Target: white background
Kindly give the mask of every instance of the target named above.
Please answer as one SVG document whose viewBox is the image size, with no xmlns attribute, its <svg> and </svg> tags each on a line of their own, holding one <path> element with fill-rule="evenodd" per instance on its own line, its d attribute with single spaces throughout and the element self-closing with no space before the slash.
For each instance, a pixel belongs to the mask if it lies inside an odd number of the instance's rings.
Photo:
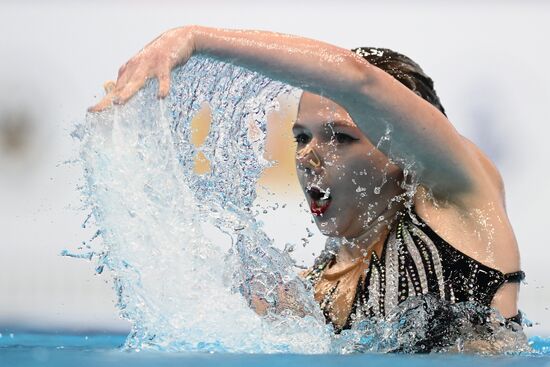
<svg viewBox="0 0 550 367">
<path fill-rule="evenodd" d="M 307 36 L 345 47 L 376 46 L 392 48 L 410 56 L 432 77 L 449 117 L 461 133 L 480 145 L 500 168 L 506 184 L 508 209 L 520 246 L 527 284 L 522 287 L 520 305 L 530 319 L 540 324 L 527 331 L 532 335 L 550 335 L 550 291 L 548 287 L 550 182 L 549 112 L 550 88 L 549 60 L 550 8 L 547 2 L 523 1 L 446 2 L 440 1 L 399 1 L 374 3 L 369 1 L 212 1 L 49 1 L 1 1 L 0 6 L 0 332 L 24 328 L 119 330 L 128 328 L 117 316 L 108 275 L 94 276 L 92 264 L 58 256 L 62 248 L 74 249 L 92 233 L 80 227 L 87 213 L 79 209 L 79 169 L 73 165 L 62 163 L 75 157 L 76 145 L 69 136 L 75 121 L 83 120 L 86 108 L 102 94 L 101 83 L 115 77 L 119 66 L 163 30 L 185 24 L 196 24 L 221 27 L 264 29 Z M 18 140 L 7 143 L 9 116 L 22 116 L 27 125 L 15 123 Z M 303 228 L 294 235 L 303 236 Z"/>
</svg>

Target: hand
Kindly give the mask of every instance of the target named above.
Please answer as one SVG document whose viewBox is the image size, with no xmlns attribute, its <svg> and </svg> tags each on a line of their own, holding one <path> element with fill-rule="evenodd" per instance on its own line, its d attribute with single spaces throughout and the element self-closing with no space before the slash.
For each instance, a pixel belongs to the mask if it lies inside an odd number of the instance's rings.
<svg viewBox="0 0 550 367">
<path fill-rule="evenodd" d="M 303 306 L 297 302 L 296 298 L 288 288 L 282 285 L 278 285 L 276 290 L 277 294 L 277 302 L 274 304 L 270 304 L 264 297 L 257 295 L 252 295 L 249 302 L 251 307 L 258 315 L 263 316 L 267 315 L 268 311 L 278 314 L 282 313 L 283 311 L 287 311 L 298 317 L 304 317 L 306 313 Z"/>
<path fill-rule="evenodd" d="M 110 89 L 106 88 L 107 95 L 95 106 L 89 108 L 89 112 L 99 112 L 104 110 L 114 104 L 125 104 L 150 78 L 157 78 L 159 82 L 159 87 L 158 94 L 159 98 L 163 98 L 168 94 L 170 86 L 170 73 L 173 68 L 186 62 L 192 55 L 194 51 L 193 31 L 193 27 L 183 27 L 167 31 L 147 45 L 124 65 L 119 69 L 117 81 Z"/>
</svg>

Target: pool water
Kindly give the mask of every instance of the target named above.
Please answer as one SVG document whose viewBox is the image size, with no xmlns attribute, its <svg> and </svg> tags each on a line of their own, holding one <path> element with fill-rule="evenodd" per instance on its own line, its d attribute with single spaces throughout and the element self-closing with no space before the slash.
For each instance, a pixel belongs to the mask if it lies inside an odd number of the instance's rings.
<svg viewBox="0 0 550 367">
<path fill-rule="evenodd" d="M 58 367 L 79 365 L 79 367 L 98 366 L 235 366 L 243 367 L 252 366 L 288 366 L 375 366 L 379 367 L 388 366 L 396 367 L 403 366 L 411 367 L 418 366 L 440 366 L 444 363 L 447 367 L 462 366 L 550 366 L 550 339 L 537 337 L 531 338 L 530 343 L 536 353 L 532 355 L 481 356 L 458 354 L 428 354 L 424 355 L 380 354 L 375 353 L 342 355 L 328 354 L 309 355 L 289 354 L 253 354 L 161 352 L 147 351 L 124 351 L 120 349 L 127 335 L 115 334 L 74 335 L 41 333 L 18 333 L 14 334 L 2 334 L 0 341 L 0 366 L 54 366 Z"/>
</svg>

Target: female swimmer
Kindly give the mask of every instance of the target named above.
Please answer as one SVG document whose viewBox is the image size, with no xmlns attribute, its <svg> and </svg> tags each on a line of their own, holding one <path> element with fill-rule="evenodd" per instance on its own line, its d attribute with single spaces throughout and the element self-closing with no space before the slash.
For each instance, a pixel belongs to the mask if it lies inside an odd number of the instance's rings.
<svg viewBox="0 0 550 367">
<path fill-rule="evenodd" d="M 124 103 L 151 78 L 159 78 L 159 97 L 165 97 L 169 91 L 170 73 L 175 66 L 183 64 L 194 54 L 200 54 L 245 67 L 304 90 L 293 130 L 297 143 L 296 165 L 300 182 L 318 227 L 329 238 L 327 249 L 304 276 L 314 284 L 315 294 L 328 320 L 338 331 L 349 327 L 359 317 L 384 316 L 409 297 L 430 294 L 451 303 L 470 301 L 495 308 L 506 318 L 519 322 L 517 303 L 521 273 L 518 246 L 506 213 L 503 183 L 497 169 L 480 149 L 457 132 L 446 116 L 433 87 L 431 79 L 410 58 L 386 49 L 362 48 L 351 51 L 311 39 L 262 31 L 229 30 L 189 26 L 168 31 L 150 43 L 120 69 L 116 84 L 103 100 L 90 111 L 100 111 L 111 105 Z"/>
</svg>

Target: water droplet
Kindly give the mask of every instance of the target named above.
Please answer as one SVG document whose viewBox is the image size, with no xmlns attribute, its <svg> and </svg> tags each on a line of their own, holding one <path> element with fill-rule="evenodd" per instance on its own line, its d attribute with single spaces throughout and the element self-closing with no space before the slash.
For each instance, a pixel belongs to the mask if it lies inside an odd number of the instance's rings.
<svg viewBox="0 0 550 367">
<path fill-rule="evenodd" d="M 286 243 L 284 248 L 284 252 L 290 253 L 294 251 L 295 249 L 295 245 L 290 243 Z"/>
</svg>

